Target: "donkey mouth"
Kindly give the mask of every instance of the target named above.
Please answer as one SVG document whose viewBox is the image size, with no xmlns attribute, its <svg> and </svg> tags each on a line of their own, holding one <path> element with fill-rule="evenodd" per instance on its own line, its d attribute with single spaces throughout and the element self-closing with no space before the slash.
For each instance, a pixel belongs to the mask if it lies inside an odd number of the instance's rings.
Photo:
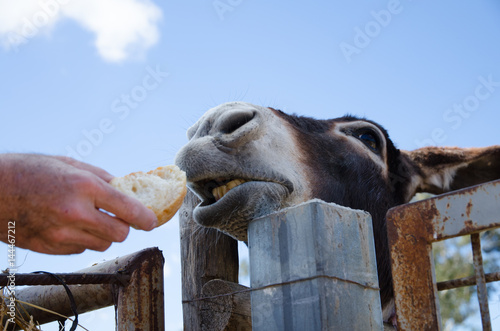
<svg viewBox="0 0 500 331">
<path fill-rule="evenodd" d="M 202 200 L 201 206 L 208 206 L 216 203 L 232 190 L 241 185 L 247 182 L 251 182 L 251 180 L 238 178 L 234 179 L 216 178 L 217 179 L 199 181 L 190 185 L 193 190 Z"/>
<path fill-rule="evenodd" d="M 253 192 L 248 192 L 252 187 L 259 186 L 263 186 L 277 184 L 284 186 L 290 194 L 293 190 L 292 184 L 285 181 L 283 182 L 278 182 L 270 180 L 237 178 L 226 178 L 220 177 L 215 179 L 208 179 L 189 183 L 190 187 L 202 201 L 200 206 L 207 206 L 214 205 L 226 196 L 231 190 L 231 194 L 242 194 L 245 192 L 250 194 Z"/>
<path fill-rule="evenodd" d="M 269 180 L 238 178 L 217 178 L 215 179 L 203 180 L 189 183 L 190 188 L 198 195 L 202 201 L 193 211 L 195 220 L 201 225 L 208 227 L 214 227 L 225 232 L 242 241 L 246 235 L 246 228 L 249 221 L 258 217 L 263 216 L 279 209 L 283 203 L 293 190 L 292 184 L 287 181 L 279 182 Z"/>
</svg>

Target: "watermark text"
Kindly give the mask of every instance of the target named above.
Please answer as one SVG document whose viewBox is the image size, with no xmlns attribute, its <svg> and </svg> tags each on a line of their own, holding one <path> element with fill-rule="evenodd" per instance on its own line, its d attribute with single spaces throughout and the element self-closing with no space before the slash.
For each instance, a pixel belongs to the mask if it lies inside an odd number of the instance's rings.
<svg viewBox="0 0 500 331">
<path fill-rule="evenodd" d="M 16 226 L 15 221 L 9 221 L 7 225 L 7 232 L 8 254 L 8 264 L 9 266 L 8 271 L 9 275 L 7 276 L 8 282 L 6 286 L 9 297 L 6 304 L 8 309 L 7 314 L 11 317 L 7 319 L 7 323 L 15 323 L 16 309 L 15 290 L 15 281 L 17 269 L 16 268 L 16 238 L 15 234 Z"/>
<path fill-rule="evenodd" d="M 61 5 L 65 5 L 71 1 L 69 0 L 39 0 L 38 3 L 40 9 L 34 13 L 31 17 L 24 17 L 18 31 L 12 31 L 7 34 L 7 43 L 8 47 L 13 48 L 15 52 L 19 51 L 19 46 L 28 42 L 28 40 L 36 36 L 42 28 L 47 27 L 59 14 Z"/>
<path fill-rule="evenodd" d="M 462 125 L 464 120 L 467 119 L 480 108 L 482 102 L 483 102 L 492 96 L 495 91 L 500 87 L 500 81 L 495 81 L 492 74 L 490 74 L 486 77 L 480 75 L 477 79 L 479 83 L 475 86 L 473 93 L 469 94 L 459 102 L 455 103 L 444 112 L 442 116 L 444 122 L 448 124 L 448 129 L 458 130 Z M 448 137 L 446 128 L 442 127 L 436 127 L 431 132 L 430 137 L 423 139 L 414 140 L 417 147 L 432 146 L 443 144 Z"/>
<path fill-rule="evenodd" d="M 380 35 L 384 28 L 386 28 L 392 21 L 394 16 L 398 15 L 403 12 L 403 7 L 399 0 L 390 0 L 387 4 L 385 9 L 377 10 L 379 11 L 371 10 L 370 15 L 373 19 L 365 23 L 363 27 L 357 26 L 354 27 L 354 35 L 352 44 L 344 41 L 339 44 L 340 49 L 348 64 L 352 61 L 352 57 L 361 53 L 363 49 L 369 46 L 372 41 Z"/>
<path fill-rule="evenodd" d="M 111 117 L 105 117 L 100 120 L 95 128 L 91 129 L 85 129 L 81 131 L 83 138 L 73 146 L 66 146 L 66 156 L 81 160 L 88 156 L 99 146 L 103 143 L 105 136 L 115 131 L 116 127 L 116 115 L 121 122 L 129 117 L 132 110 L 137 109 L 142 102 L 144 102 L 150 92 L 158 88 L 165 78 L 170 74 L 164 71 L 158 66 L 154 69 L 148 65 L 145 69 L 146 73 L 141 82 L 130 89 L 129 93 L 123 93 L 111 103 L 111 107 L 110 111 L 115 114 L 115 120 Z"/>
<path fill-rule="evenodd" d="M 224 20 L 227 13 L 232 12 L 239 6 L 242 4 L 243 0 L 216 0 L 212 2 L 212 5 L 218 16 L 220 20 Z"/>
</svg>

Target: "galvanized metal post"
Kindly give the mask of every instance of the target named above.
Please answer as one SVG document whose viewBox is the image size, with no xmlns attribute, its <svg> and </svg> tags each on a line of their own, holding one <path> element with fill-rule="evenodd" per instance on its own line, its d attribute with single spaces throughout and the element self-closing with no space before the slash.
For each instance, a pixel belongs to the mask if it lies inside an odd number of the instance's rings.
<svg viewBox="0 0 500 331">
<path fill-rule="evenodd" d="M 308 202 L 251 222 L 249 226 L 249 241 L 252 317 L 253 331 L 292 330 L 383 330 L 382 318 L 371 217 L 368 213 L 347 208 L 317 200 Z"/>
</svg>

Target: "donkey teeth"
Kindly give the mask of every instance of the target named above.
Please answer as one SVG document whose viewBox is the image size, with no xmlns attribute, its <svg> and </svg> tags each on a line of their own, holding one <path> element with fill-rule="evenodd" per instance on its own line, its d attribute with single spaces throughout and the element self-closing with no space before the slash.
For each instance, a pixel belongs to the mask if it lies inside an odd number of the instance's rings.
<svg viewBox="0 0 500 331">
<path fill-rule="evenodd" d="M 217 187 L 212 190 L 212 193 L 215 198 L 216 201 L 220 200 L 223 196 L 227 194 L 228 191 L 246 182 L 245 180 L 241 179 L 236 179 L 231 181 L 224 185 Z"/>
</svg>

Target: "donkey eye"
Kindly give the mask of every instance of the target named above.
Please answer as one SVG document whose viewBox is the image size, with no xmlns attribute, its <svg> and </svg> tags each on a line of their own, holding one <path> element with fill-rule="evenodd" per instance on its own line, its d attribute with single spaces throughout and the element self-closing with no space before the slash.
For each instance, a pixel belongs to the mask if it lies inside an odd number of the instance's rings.
<svg viewBox="0 0 500 331">
<path fill-rule="evenodd" d="M 373 133 L 368 131 L 363 131 L 365 132 L 360 132 L 357 134 L 357 138 L 361 140 L 365 145 L 375 152 L 378 152 L 379 142 L 377 135 Z"/>
</svg>

